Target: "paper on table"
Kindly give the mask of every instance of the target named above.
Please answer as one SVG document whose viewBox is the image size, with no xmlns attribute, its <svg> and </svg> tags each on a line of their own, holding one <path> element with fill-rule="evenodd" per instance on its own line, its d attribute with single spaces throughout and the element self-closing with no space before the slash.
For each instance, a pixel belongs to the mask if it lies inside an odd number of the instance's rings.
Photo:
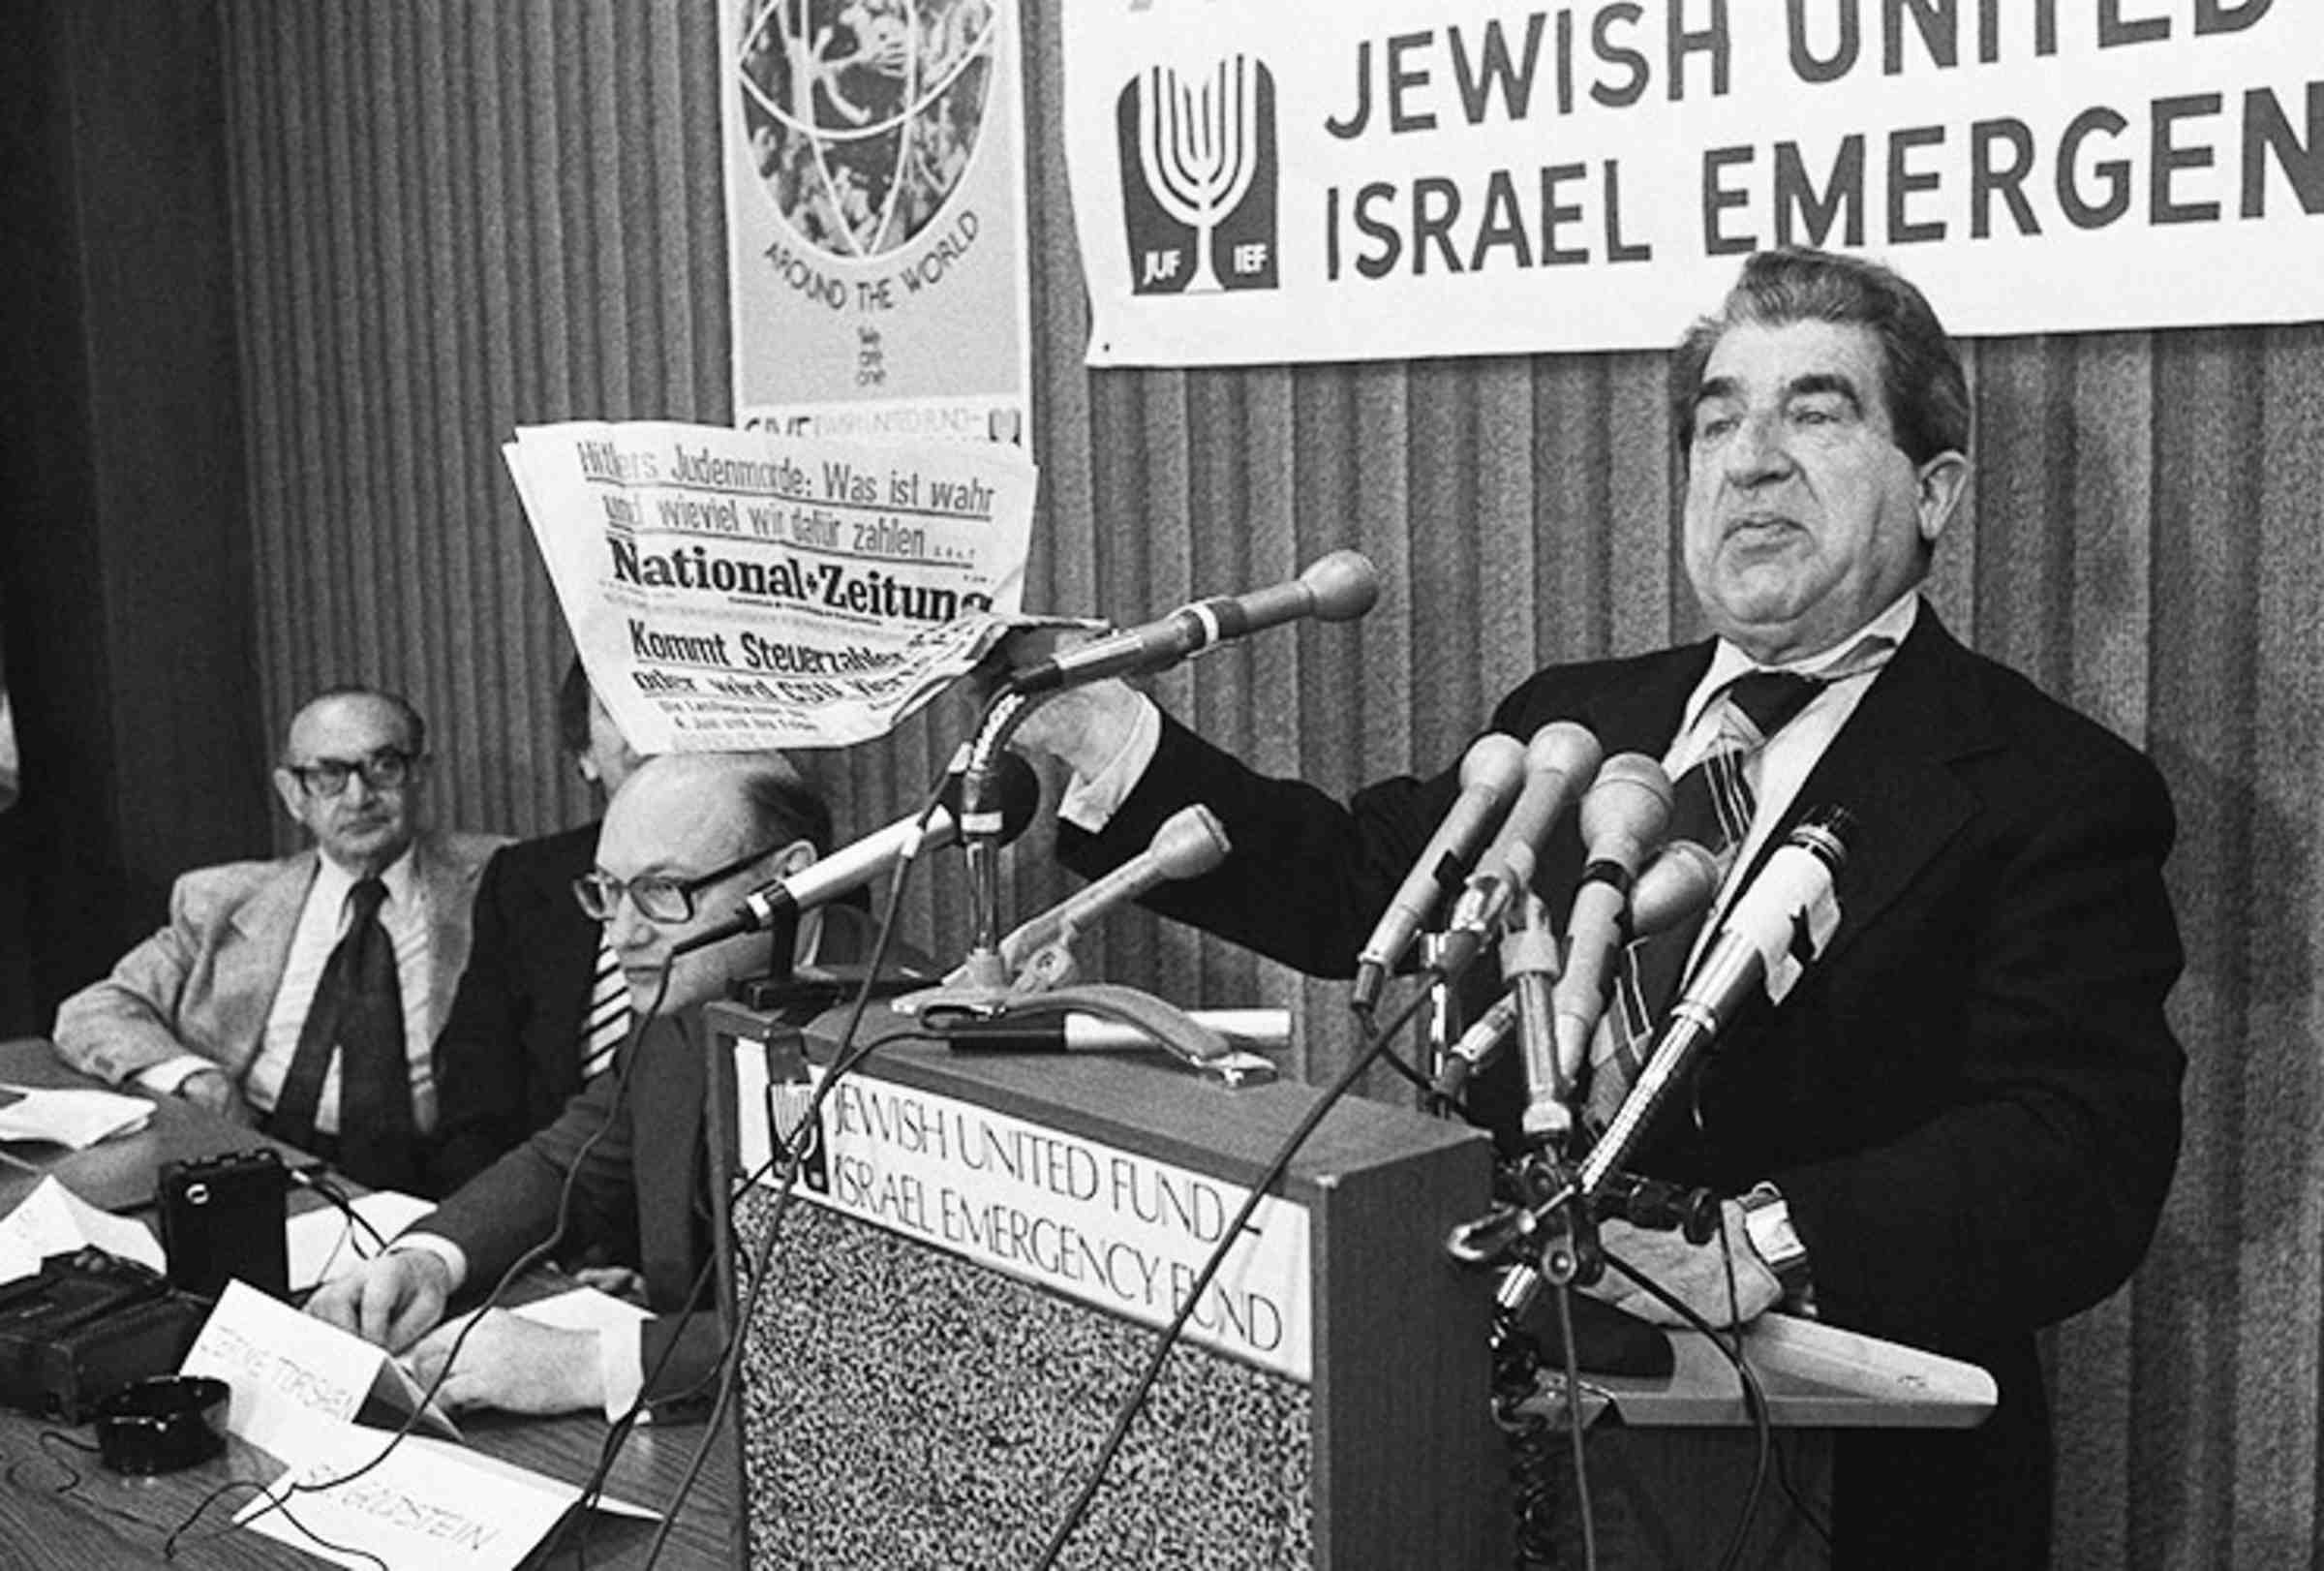
<svg viewBox="0 0 2324 1571">
<path fill-rule="evenodd" d="M 0 1223 L 0 1281 L 36 1274 L 43 1259 L 51 1254 L 69 1253 L 92 1244 L 117 1256 L 137 1261 L 160 1273 L 166 1269 L 165 1253 L 148 1229 L 136 1219 L 116 1217 L 88 1204 L 53 1176 L 46 1178 Z"/>
<path fill-rule="evenodd" d="M 371 1229 L 356 1224 L 335 1208 L 310 1210 L 288 1220 L 289 1287 L 298 1293 L 348 1273 L 381 1251 L 375 1237 L 391 1240 L 433 1208 L 432 1202 L 387 1189 L 353 1198 L 352 1208 Z"/>
<path fill-rule="evenodd" d="M 282 1426 L 306 1413 L 352 1421 L 370 1400 L 379 1400 L 402 1417 L 417 1407 L 420 1389 L 403 1367 L 380 1348 L 320 1319 L 308 1316 L 237 1280 L 229 1281 L 183 1363 L 182 1373 L 213 1375 L 227 1381 L 232 1392 L 227 1423 L 229 1432 L 282 1458 L 295 1454 L 280 1449 Z M 433 1431 L 458 1439 L 458 1430 L 433 1405 L 423 1412 L 423 1422 Z"/>
<path fill-rule="evenodd" d="M 153 1114 L 154 1104 L 149 1099 L 92 1089 L 58 1089 L 7 1085 L 0 1088 L 18 1098 L 0 1108 L 0 1140 L 40 1141 L 82 1150 L 111 1136 L 141 1128 Z"/>
<path fill-rule="evenodd" d="M 652 1317 L 652 1311 L 590 1287 L 577 1287 L 566 1292 L 515 1308 L 511 1312 L 557 1329 L 595 1331 L 636 1324 Z"/>
<path fill-rule="evenodd" d="M 269 1498 L 253 1499 L 234 1519 L 252 1530 L 344 1566 L 426 1566 L 435 1571 L 505 1571 L 521 1563 L 579 1497 L 580 1488 L 442 1441 L 410 1434 L 389 1449 L 383 1432 L 301 1412 L 288 1415 L 277 1437 L 298 1461 L 270 1488 Z M 600 1494 L 599 1510 L 653 1521 L 657 1512 Z"/>
</svg>

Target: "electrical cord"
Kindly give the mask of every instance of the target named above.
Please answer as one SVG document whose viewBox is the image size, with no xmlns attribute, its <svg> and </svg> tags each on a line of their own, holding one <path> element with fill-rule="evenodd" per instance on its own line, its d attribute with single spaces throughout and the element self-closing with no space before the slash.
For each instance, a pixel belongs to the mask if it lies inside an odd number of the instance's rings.
<svg viewBox="0 0 2324 1571">
<path fill-rule="evenodd" d="M 1569 1285 L 1561 1281 L 1554 1289 L 1564 1348 L 1565 1409 L 1582 1540 L 1585 1571 L 1596 1571 L 1598 1560 L 1593 1507 L 1588 1482 L 1581 1405 L 1582 1389 Z"/>
<path fill-rule="evenodd" d="M 1732 1346 L 1699 1314 L 1658 1282 L 1611 1251 L 1602 1250 L 1604 1261 L 1670 1310 L 1702 1336 L 1727 1358 L 1737 1373 L 1748 1417 L 1754 1426 L 1757 1451 L 1753 1476 L 1727 1549 L 1719 1563 L 1724 1568 L 1736 1564 L 1763 1490 L 1772 1439 L 1772 1429 L 1763 1389 L 1740 1347 L 1740 1327 Z"/>
<path fill-rule="evenodd" d="M 341 1214 L 346 1223 L 339 1238 L 321 1263 L 316 1284 L 328 1280 L 333 1267 L 353 1242 L 358 1229 L 371 1240 L 371 1252 L 366 1256 L 359 1243 L 352 1246 L 358 1263 L 384 1252 L 388 1242 L 371 1220 L 363 1216 L 344 1189 L 324 1176 L 325 1169 L 319 1163 L 305 1166 L 290 1166 L 286 1169 L 290 1181 L 318 1195 Z"/>
<path fill-rule="evenodd" d="M 1184 1293 L 1178 1310 L 1158 1338 L 1133 1387 L 1121 1402 L 1097 1456 L 1036 1563 L 1036 1571 L 1052 1571 L 1087 1512 L 1114 1461 L 1205 1292 L 1218 1274 L 1263 1199 L 1280 1183 L 1297 1154 L 1333 1107 L 1341 1101 L 1424 1001 L 1425 994 L 1417 994 L 1391 1017 L 1388 1028 L 1366 1032 L 1369 1040 L 1309 1108 L 1279 1146 Z"/>
<path fill-rule="evenodd" d="M 790 1157 L 751 1263 L 749 1284 L 738 1306 L 719 1358 L 708 1377 L 717 1380 L 718 1392 L 688 1467 L 669 1500 L 643 1563 L 644 1571 L 657 1564 L 683 1506 L 694 1487 L 739 1382 L 744 1335 L 771 1272 L 775 1245 L 795 1187 L 809 1137 L 819 1132 L 821 1108 L 841 1081 L 863 1063 L 882 1043 L 857 1041 L 881 966 L 891 947 L 901 902 L 918 858 L 915 850 L 898 859 L 880 914 L 874 944 L 828 1068 L 817 1085 L 792 1137 L 799 1145 L 769 1155 L 768 1162 Z M 945 782 L 941 776 L 925 799 L 916 819 L 924 831 L 939 803 Z M 765 1163 L 748 1179 L 746 1186 L 756 1184 L 767 1168 Z"/>
<path fill-rule="evenodd" d="M 610 1126 L 627 1092 L 645 1033 L 657 1017 L 669 984 L 669 965 L 664 962 L 651 1004 L 633 1023 L 605 1118 L 578 1148 L 566 1173 L 552 1228 L 544 1239 L 511 1262 L 459 1330 L 435 1376 L 422 1389 L 410 1411 L 373 1458 L 344 1474 L 318 1482 L 290 1481 L 279 1496 L 270 1485 L 247 1479 L 230 1479 L 203 1495 L 165 1541 L 164 1556 L 171 1556 L 181 1540 L 224 1493 L 236 1488 L 256 1488 L 269 1502 L 259 1515 L 284 1510 L 294 1494 L 319 1492 L 351 1483 L 378 1467 L 422 1423 L 472 1332 L 501 1302 L 520 1277 L 549 1255 L 564 1237 L 578 1174 Z M 230 1527 L 194 1542 L 204 1542 L 231 1531 Z"/>
</svg>

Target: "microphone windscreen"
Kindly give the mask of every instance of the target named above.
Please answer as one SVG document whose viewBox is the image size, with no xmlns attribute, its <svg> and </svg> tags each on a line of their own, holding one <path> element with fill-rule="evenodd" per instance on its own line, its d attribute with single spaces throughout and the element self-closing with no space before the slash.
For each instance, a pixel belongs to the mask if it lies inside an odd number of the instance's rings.
<svg viewBox="0 0 2324 1571">
<path fill-rule="evenodd" d="M 1027 760 L 1018 753 L 1004 749 L 997 752 L 993 768 L 993 788 L 1000 817 L 998 844 L 1011 844 L 1024 832 L 1038 812 L 1041 800 L 1040 777 Z M 940 805 L 956 824 L 962 819 L 965 773 L 957 770 L 947 776 L 939 797 Z"/>
<path fill-rule="evenodd" d="M 1341 549 L 1320 558 L 1301 572 L 1298 580 L 1313 597 L 1312 613 L 1318 620 L 1330 622 L 1355 619 L 1366 613 L 1378 600 L 1380 575 L 1372 561 L 1358 551 Z"/>
</svg>

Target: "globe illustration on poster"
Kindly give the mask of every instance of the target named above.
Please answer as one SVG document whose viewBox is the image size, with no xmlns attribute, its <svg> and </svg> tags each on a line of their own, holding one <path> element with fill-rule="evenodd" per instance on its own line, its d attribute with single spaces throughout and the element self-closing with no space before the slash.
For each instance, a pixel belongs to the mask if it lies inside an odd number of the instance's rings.
<svg viewBox="0 0 2324 1571">
<path fill-rule="evenodd" d="M 808 246 L 836 259 L 877 258 L 908 243 L 941 214 L 970 163 L 983 121 L 993 68 L 995 20 L 993 0 L 745 0 L 737 70 L 752 166 L 778 211 Z"/>
</svg>

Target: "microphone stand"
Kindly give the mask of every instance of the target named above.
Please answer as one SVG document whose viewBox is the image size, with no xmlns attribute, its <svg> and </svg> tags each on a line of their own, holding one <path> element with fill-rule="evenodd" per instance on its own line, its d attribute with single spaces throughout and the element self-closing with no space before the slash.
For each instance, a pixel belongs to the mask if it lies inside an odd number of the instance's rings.
<svg viewBox="0 0 2324 1571">
<path fill-rule="evenodd" d="M 1159 998 L 1118 984 L 1076 983 L 1068 933 L 1029 954 L 1022 972 L 1013 976 L 1001 945 L 999 854 L 1004 826 L 997 761 L 1021 724 L 1047 695 L 1008 688 L 991 700 L 969 744 L 962 772 L 960 838 L 967 869 L 971 913 L 971 942 L 953 982 L 896 1001 L 895 1008 L 926 1019 L 933 1013 L 959 1011 L 983 1017 L 1050 1016 L 1078 1010 L 1136 1027 L 1183 1063 L 1234 1087 L 1274 1079 L 1276 1067 L 1262 1056 L 1237 1049 L 1228 1039 Z"/>
<path fill-rule="evenodd" d="M 994 1005 L 1006 997 L 1011 979 L 999 951 L 1000 924 L 999 854 L 1002 821 L 996 759 L 1040 698 L 1009 688 L 992 699 L 970 743 L 963 772 L 960 834 L 967 870 L 972 925 L 969 950 L 963 963 L 967 978 L 959 990 Z"/>
<path fill-rule="evenodd" d="M 1466 1028 L 1455 990 L 1442 971 L 1447 960 L 1442 934 L 1425 931 L 1418 938 L 1415 950 L 1422 972 L 1436 977 L 1425 988 L 1425 1001 L 1418 1037 L 1422 1058 L 1420 1067 L 1422 1076 L 1432 1084 L 1442 1075 L 1452 1049 Z"/>
</svg>

